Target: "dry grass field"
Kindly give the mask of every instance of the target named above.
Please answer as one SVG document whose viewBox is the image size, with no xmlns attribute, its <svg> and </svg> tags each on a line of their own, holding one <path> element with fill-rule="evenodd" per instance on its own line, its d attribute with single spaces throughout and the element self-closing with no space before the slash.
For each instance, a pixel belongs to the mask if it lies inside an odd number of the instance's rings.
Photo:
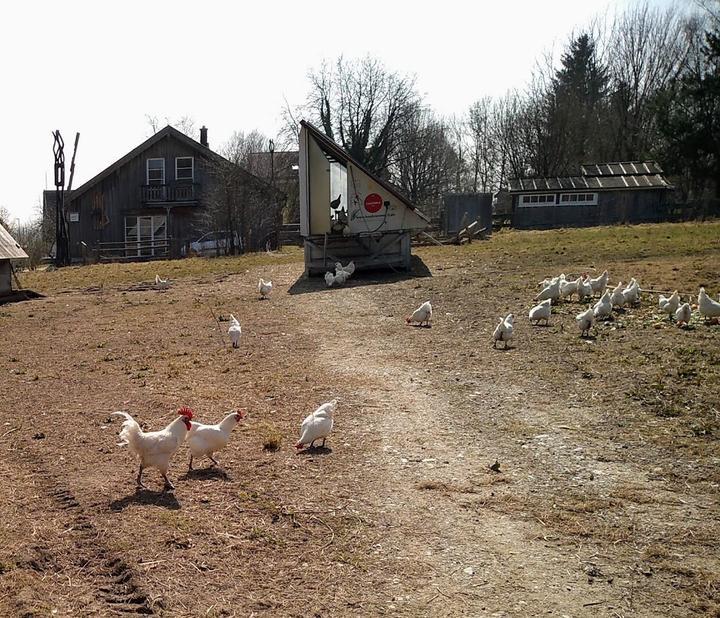
<svg viewBox="0 0 720 618">
<path fill-rule="evenodd" d="M 716 299 L 720 289 L 720 223 L 705 223 L 501 233 L 473 245 L 417 248 L 413 274 L 361 273 L 341 288 L 326 289 L 322 280 L 304 280 L 301 251 L 223 259 L 95 266 L 21 274 L 22 283 L 45 297 L 0 307 L 2 405 L 0 414 L 0 616 L 98 616 L 133 613 L 173 616 L 720 616 L 720 328 L 696 319 L 684 330 L 657 314 L 657 294 L 644 292 L 641 305 L 619 313 L 581 340 L 573 316 L 583 307 L 574 301 L 557 306 L 548 327 L 531 326 L 526 315 L 544 275 L 609 272 L 611 283 L 637 277 L 642 288 L 696 295 L 702 283 Z M 117 446 L 120 421 L 109 413 L 125 409 L 152 430 L 166 426 L 180 405 L 192 406 L 201 422 L 215 422 L 238 406 L 249 411 L 214 467 L 188 472 L 188 447 L 178 450 L 169 472 L 177 490 L 164 494 L 157 470 L 146 471 L 148 490 L 135 492 L 136 463 L 127 449 Z M 324 449 L 295 452 L 300 420 L 324 401 L 339 398 L 334 431 Z M 499 315 L 516 313 L 516 339 L 509 351 L 492 349 L 491 335 Z M 406 327 L 403 317 L 427 298 L 434 302 L 433 328 Z M 223 320 L 233 312 L 244 328 L 240 348 L 231 349 Z M 272 278 L 275 288 L 270 301 L 257 300 L 257 277 Z M 167 291 L 152 286 L 156 271 L 172 281 Z"/>
</svg>

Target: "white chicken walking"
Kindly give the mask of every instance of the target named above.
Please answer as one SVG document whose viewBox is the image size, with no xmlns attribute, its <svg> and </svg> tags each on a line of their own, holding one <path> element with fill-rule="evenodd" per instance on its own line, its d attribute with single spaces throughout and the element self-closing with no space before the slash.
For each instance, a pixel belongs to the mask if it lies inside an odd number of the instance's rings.
<svg viewBox="0 0 720 618">
<path fill-rule="evenodd" d="M 273 286 L 272 281 L 266 281 L 262 278 L 259 278 L 258 289 L 260 295 L 260 299 L 263 300 L 268 298 L 272 290 Z"/>
<path fill-rule="evenodd" d="M 676 310 L 674 317 L 678 326 L 686 326 L 690 321 L 692 315 L 692 311 L 689 303 L 685 303 Z"/>
<path fill-rule="evenodd" d="M 701 286 L 698 297 L 698 308 L 700 313 L 706 320 L 720 317 L 720 302 L 714 300 L 708 296 L 703 286 L 702 288 Z"/>
<path fill-rule="evenodd" d="M 301 425 L 299 441 L 295 444 L 296 449 L 300 449 L 307 445 L 312 448 L 316 440 L 322 439 L 322 447 L 324 447 L 326 439 L 332 430 L 333 426 L 333 417 L 337 404 L 337 399 L 333 400 L 322 405 L 304 419 Z"/>
<path fill-rule="evenodd" d="M 593 293 L 599 292 L 600 294 L 604 293 L 607 286 L 609 275 L 608 271 L 606 269 L 599 277 L 590 279 L 589 282 L 591 286 Z"/>
<path fill-rule="evenodd" d="M 196 422 L 193 422 L 187 440 L 191 453 L 189 464 L 189 470 L 193 470 L 193 458 L 207 456 L 215 466 L 220 464 L 214 459 L 213 454 L 225 448 L 229 440 L 231 431 L 245 415 L 241 409 L 230 413 L 220 423 L 213 425 L 207 425 Z"/>
<path fill-rule="evenodd" d="M 327 287 L 332 287 L 335 281 L 335 275 L 331 272 L 329 271 L 325 273 L 324 277 Z"/>
<path fill-rule="evenodd" d="M 605 292 L 598 302 L 594 305 L 593 309 L 594 317 L 597 318 L 606 318 L 612 315 L 612 309 L 611 294 L 609 291 L 605 291 Z"/>
<path fill-rule="evenodd" d="M 551 307 L 552 303 L 551 299 L 546 299 L 531 309 L 529 313 L 529 319 L 537 325 L 541 319 L 543 320 L 547 326 L 551 312 Z"/>
<path fill-rule="evenodd" d="M 560 287 L 563 281 L 559 278 L 546 287 L 536 296 L 536 300 L 545 300 L 550 299 L 554 301 L 560 297 Z"/>
<path fill-rule="evenodd" d="M 238 348 L 241 335 L 241 326 L 239 322 L 234 315 L 230 314 L 230 325 L 228 329 L 228 333 L 231 339 L 233 348 Z"/>
<path fill-rule="evenodd" d="M 576 316 L 577 325 L 581 332 L 581 337 L 585 337 L 589 335 L 589 332 L 592 327 L 594 323 L 594 312 L 592 307 L 589 307 L 587 310 L 581 313 Z"/>
<path fill-rule="evenodd" d="M 671 296 L 667 297 L 661 294 L 659 297 L 659 307 L 662 312 L 667 313 L 670 318 L 674 315 L 678 308 L 680 303 L 680 297 L 676 289 Z"/>
<path fill-rule="evenodd" d="M 625 303 L 623 292 L 624 289 L 622 281 L 619 281 L 617 285 L 614 289 L 611 295 L 610 299 L 613 307 L 622 307 Z"/>
<path fill-rule="evenodd" d="M 175 489 L 167 476 L 170 460 L 184 440 L 192 426 L 193 411 L 188 407 L 184 406 L 178 410 L 178 417 L 162 430 L 151 432 L 143 432 L 138 424 L 127 412 L 119 411 L 111 414 L 125 417 L 119 436 L 121 440 L 119 446 L 127 445 L 140 461 L 139 471 L 136 482 L 138 488 L 145 488 L 142 482 L 143 469 L 148 468 L 158 468 L 165 481 L 164 489 Z"/>
<path fill-rule="evenodd" d="M 406 318 L 406 323 L 409 324 L 417 323 L 421 326 L 426 325 L 427 327 L 431 327 L 432 311 L 432 306 L 430 301 L 426 301 L 412 313 L 412 315 Z"/>
<path fill-rule="evenodd" d="M 507 349 L 508 343 L 514 337 L 514 316 L 511 312 L 505 318 L 501 318 L 493 333 L 493 347 L 495 348 L 498 341 L 504 342 L 504 349 Z"/>
<path fill-rule="evenodd" d="M 632 278 L 629 283 L 627 287 L 623 290 L 623 294 L 624 304 L 634 305 L 640 302 L 640 292 L 641 290 L 635 278 Z"/>
</svg>

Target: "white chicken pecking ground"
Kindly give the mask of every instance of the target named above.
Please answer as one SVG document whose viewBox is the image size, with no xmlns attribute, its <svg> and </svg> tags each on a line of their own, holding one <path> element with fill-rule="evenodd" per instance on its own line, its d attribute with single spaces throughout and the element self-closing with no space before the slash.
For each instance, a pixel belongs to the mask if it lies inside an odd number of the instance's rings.
<svg viewBox="0 0 720 618">
<path fill-rule="evenodd" d="M 689 323 L 692 316 L 692 310 L 689 303 L 684 303 L 677 309 L 674 315 L 677 326 L 687 326 Z"/>
<path fill-rule="evenodd" d="M 512 340 L 514 335 L 514 315 L 511 313 L 504 318 L 500 318 L 498 324 L 493 333 L 493 348 L 497 348 L 497 342 L 501 340 L 504 344 L 504 349 L 508 349 L 508 342 Z"/>
<path fill-rule="evenodd" d="M 551 307 L 552 303 L 551 299 L 546 299 L 531 309 L 529 313 L 529 318 L 531 322 L 535 322 L 536 326 L 540 321 L 544 319 L 545 325 L 548 325 L 551 312 Z"/>
<path fill-rule="evenodd" d="M 260 277 L 258 285 L 258 291 L 260 295 L 260 300 L 268 299 L 273 287 L 272 281 L 266 281 Z"/>
<path fill-rule="evenodd" d="M 424 326 L 430 327 L 431 323 L 433 310 L 430 301 L 425 301 L 422 305 L 415 310 L 410 316 L 406 317 L 406 324 L 419 324 L 419 326 Z"/>
<path fill-rule="evenodd" d="M 193 470 L 193 459 L 205 456 L 209 458 L 214 465 L 220 465 L 213 456 L 213 454 L 225 448 L 229 442 L 230 434 L 234 428 L 245 416 L 244 410 L 238 410 L 230 413 L 219 423 L 214 425 L 208 425 L 196 422 L 193 422 L 187 438 L 188 445 L 191 452 L 189 463 L 189 470 Z"/>
<path fill-rule="evenodd" d="M 230 314 L 230 325 L 228 329 L 228 333 L 232 342 L 233 348 L 238 348 L 241 335 L 241 326 L 239 322 L 234 315 Z"/>
<path fill-rule="evenodd" d="M 119 415 L 125 418 L 119 434 L 120 440 L 119 446 L 127 445 L 140 461 L 139 471 L 136 482 L 138 488 L 146 488 L 141 479 L 145 468 L 155 468 L 159 470 L 165 482 L 164 490 L 175 489 L 167 475 L 171 458 L 185 439 L 192 426 L 193 411 L 188 407 L 182 407 L 176 412 L 179 416 L 163 429 L 158 431 L 148 432 L 142 431 L 138 423 L 127 413 L 123 411 L 114 412 L 113 415 Z"/>
<path fill-rule="evenodd" d="M 156 274 L 155 281 L 155 283 L 156 287 L 161 288 L 167 288 L 169 285 L 168 279 L 163 279 L 158 275 L 160 274 Z"/>
<path fill-rule="evenodd" d="M 334 421 L 333 418 L 338 403 L 337 398 L 322 405 L 304 419 L 301 425 L 300 432 L 300 437 L 295 446 L 298 450 L 307 445 L 312 449 L 316 440 L 322 439 L 322 443 L 321 447 L 325 447 L 325 442 L 333 428 Z"/>
</svg>

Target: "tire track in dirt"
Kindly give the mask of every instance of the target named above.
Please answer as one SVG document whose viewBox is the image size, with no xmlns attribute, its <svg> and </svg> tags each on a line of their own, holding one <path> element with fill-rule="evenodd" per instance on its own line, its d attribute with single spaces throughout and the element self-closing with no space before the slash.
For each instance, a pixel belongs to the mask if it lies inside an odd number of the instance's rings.
<svg viewBox="0 0 720 618">
<path fill-rule="evenodd" d="M 83 565 L 79 571 L 80 581 L 75 578 L 75 585 L 83 588 L 95 598 L 100 607 L 92 607 L 93 613 L 104 615 L 157 615 L 162 606 L 160 602 L 152 600 L 139 582 L 139 575 L 120 555 L 101 542 L 102 532 L 96 527 L 87 511 L 78 500 L 70 488 L 49 471 L 37 450 L 26 444 L 18 444 L 15 454 L 17 463 L 28 471 L 43 491 L 49 512 L 55 511 L 64 526 L 63 534 L 70 534 L 75 551 L 74 562 Z M 49 563 L 57 563 L 60 556 L 54 556 Z M 41 564 L 36 570 L 45 571 Z M 27 615 L 34 615 L 29 607 Z"/>
</svg>

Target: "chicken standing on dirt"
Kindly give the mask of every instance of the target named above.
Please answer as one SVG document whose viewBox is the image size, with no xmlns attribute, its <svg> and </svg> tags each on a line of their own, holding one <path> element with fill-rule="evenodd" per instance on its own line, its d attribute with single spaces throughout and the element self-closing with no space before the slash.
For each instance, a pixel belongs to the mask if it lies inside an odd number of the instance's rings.
<svg viewBox="0 0 720 618">
<path fill-rule="evenodd" d="M 122 446 L 127 444 L 129 448 L 140 460 L 140 465 L 136 482 L 138 488 L 145 488 L 142 482 L 142 476 L 144 468 L 158 468 L 165 481 L 164 489 L 175 489 L 167 476 L 170 460 L 184 440 L 192 426 L 193 411 L 188 407 L 182 407 L 178 412 L 178 417 L 162 430 L 151 432 L 143 432 L 138 424 L 128 413 L 121 411 L 112 414 L 125 417 L 119 436 L 121 441 L 118 445 Z"/>
<path fill-rule="evenodd" d="M 592 327 L 594 323 L 595 319 L 594 311 L 592 307 L 588 307 L 588 309 L 580 314 L 576 315 L 576 321 L 579 328 L 581 332 L 581 337 L 589 336 L 589 332 Z"/>
<path fill-rule="evenodd" d="M 244 412 L 241 409 L 228 414 L 220 423 L 213 425 L 207 425 L 197 422 L 193 422 L 187 439 L 191 454 L 189 462 L 189 469 L 192 470 L 193 458 L 206 456 L 216 465 L 220 464 L 213 458 L 213 453 L 222 450 L 228 443 L 231 431 L 244 416 Z"/>
<path fill-rule="evenodd" d="M 531 322 L 535 322 L 536 326 L 540 320 L 544 320 L 544 321 L 547 326 L 551 312 L 551 306 L 552 302 L 551 299 L 547 299 L 532 308 L 529 313 L 529 318 Z"/>
<path fill-rule="evenodd" d="M 713 320 L 720 317 L 720 302 L 718 302 L 709 297 L 703 287 L 701 286 L 698 297 L 698 308 L 701 315 L 707 320 Z"/>
<path fill-rule="evenodd" d="M 432 306 L 430 301 L 426 301 L 418 308 L 414 311 L 412 315 L 406 318 L 406 323 L 409 324 L 417 323 L 421 326 L 424 324 L 429 327 L 432 316 Z"/>
<path fill-rule="evenodd" d="M 228 333 L 231 339 L 233 348 L 238 348 L 241 335 L 241 327 L 239 321 L 233 316 L 235 315 L 230 314 L 230 321 L 231 323 L 228 329 Z"/>
<path fill-rule="evenodd" d="M 272 290 L 273 285 L 271 281 L 265 281 L 260 277 L 258 285 L 258 290 L 260 294 L 260 299 L 262 300 L 268 298 Z"/>
<path fill-rule="evenodd" d="M 514 324 L 513 326 L 514 314 L 509 314 L 504 318 L 500 318 L 499 324 L 498 324 L 493 333 L 493 347 L 495 348 L 498 341 L 504 341 L 504 349 L 507 349 L 508 343 L 513 337 Z"/>
<path fill-rule="evenodd" d="M 296 449 L 300 449 L 307 445 L 312 448 L 316 440 L 322 439 L 322 447 L 324 447 L 326 438 L 330 433 L 333 427 L 333 415 L 337 405 L 337 399 L 333 400 L 322 405 L 311 414 L 306 417 L 301 426 L 299 441 L 295 445 Z"/>
</svg>

